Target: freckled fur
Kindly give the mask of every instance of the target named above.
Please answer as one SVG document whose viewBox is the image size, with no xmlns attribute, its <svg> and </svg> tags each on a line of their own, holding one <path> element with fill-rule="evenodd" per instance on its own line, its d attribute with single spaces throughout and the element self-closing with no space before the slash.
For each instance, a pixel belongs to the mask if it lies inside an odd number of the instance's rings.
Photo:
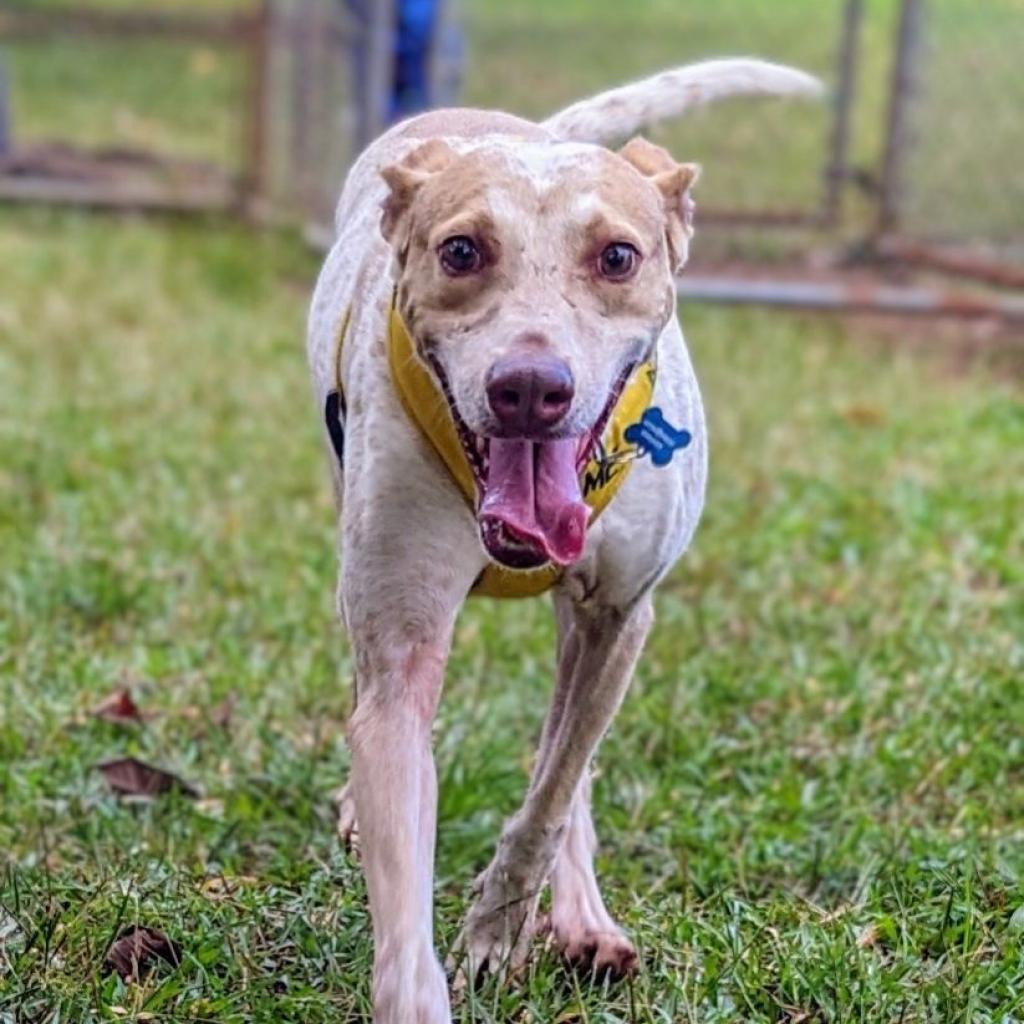
<svg viewBox="0 0 1024 1024">
<path fill-rule="evenodd" d="M 337 237 L 321 272 L 310 311 L 307 347 L 318 415 L 334 382 L 334 343 L 349 312 L 341 372 L 348 404 L 343 474 L 332 460 L 342 559 L 337 602 L 355 652 L 357 705 L 348 728 L 353 772 L 339 807 L 346 829 L 358 826 L 374 928 L 374 1024 L 447 1024 L 451 1019 L 446 978 L 432 946 L 432 886 L 437 793 L 430 734 L 457 610 L 486 562 L 474 515 L 437 457 L 406 417 L 390 379 L 383 343 L 394 290 L 416 340 L 444 363 L 463 419 L 475 430 L 487 425 L 483 381 L 491 363 L 518 345 L 548 348 L 571 364 L 578 388 L 568 432 L 586 430 L 600 412 L 612 381 L 640 344 L 656 346 L 660 369 L 654 401 L 694 435 L 692 445 L 665 470 L 640 460 L 610 507 L 589 531 L 583 557 L 567 571 L 554 596 L 559 639 L 556 687 L 524 806 L 506 824 L 459 941 L 464 980 L 479 969 L 504 970 L 522 965 L 538 927 L 537 902 L 546 883 L 552 887 L 551 935 L 569 957 L 621 973 L 635 966 L 635 950 L 604 907 L 592 866 L 596 842 L 589 802 L 589 763 L 620 702 L 652 621 L 651 590 L 689 544 L 702 508 L 706 475 L 706 440 L 700 395 L 675 312 L 671 272 L 684 259 L 691 172 L 656 147 L 634 143 L 619 156 L 592 143 L 630 136 L 650 117 L 669 116 L 696 102 L 731 93 L 808 91 L 807 76 L 756 61 L 724 61 L 677 70 L 578 104 L 539 126 L 499 112 L 441 111 L 419 116 L 389 131 L 363 153 L 348 175 L 336 213 Z M 461 223 L 490 237 L 501 258 L 477 280 L 445 280 L 433 250 L 444 231 Z M 645 257 L 633 282 L 614 286 L 595 277 L 592 259 L 605 237 L 629 230 Z"/>
</svg>

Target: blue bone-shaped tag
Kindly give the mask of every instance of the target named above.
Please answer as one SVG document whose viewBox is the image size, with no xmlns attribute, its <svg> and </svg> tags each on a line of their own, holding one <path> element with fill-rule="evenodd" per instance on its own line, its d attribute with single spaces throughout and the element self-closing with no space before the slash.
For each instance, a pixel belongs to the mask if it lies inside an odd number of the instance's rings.
<svg viewBox="0 0 1024 1024">
<path fill-rule="evenodd" d="M 653 464 L 659 467 L 667 466 L 671 461 L 674 452 L 688 446 L 693 438 L 690 432 L 684 429 L 674 427 L 666 421 L 660 407 L 650 407 L 643 414 L 639 422 L 632 424 L 625 429 L 624 436 L 626 441 L 638 447 L 638 458 L 650 453 Z"/>
</svg>

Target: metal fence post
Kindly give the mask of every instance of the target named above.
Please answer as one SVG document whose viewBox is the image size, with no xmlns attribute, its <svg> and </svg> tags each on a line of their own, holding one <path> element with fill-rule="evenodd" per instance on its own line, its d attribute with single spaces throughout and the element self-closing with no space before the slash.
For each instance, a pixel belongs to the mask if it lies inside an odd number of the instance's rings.
<svg viewBox="0 0 1024 1024">
<path fill-rule="evenodd" d="M 256 206 L 266 193 L 268 179 L 269 82 L 270 37 L 272 12 L 271 7 L 272 0 L 261 0 L 250 24 L 248 45 L 249 61 L 247 87 L 247 115 L 244 164 L 241 185 L 243 206 L 249 216 L 257 213 Z"/>
<path fill-rule="evenodd" d="M 365 106 L 360 119 L 361 137 L 357 141 L 357 149 L 362 150 L 382 132 L 387 126 L 394 73 L 394 38 L 396 22 L 394 0 L 375 0 L 372 4 L 372 15 L 368 26 L 367 51 L 369 60 L 366 83 L 362 98 Z"/>
<path fill-rule="evenodd" d="M 292 198 L 302 210 L 307 210 L 315 205 L 314 171 L 319 163 L 319 152 L 324 148 L 313 141 L 322 127 L 317 123 L 319 57 L 327 22 L 325 6 L 322 0 L 300 0 L 289 12 L 289 30 L 291 102 L 290 117 L 290 176 L 292 183 Z"/>
<path fill-rule="evenodd" d="M 0 156 L 7 154 L 11 147 L 11 110 L 9 85 L 6 66 L 1 56 L 0 58 Z"/>
<path fill-rule="evenodd" d="M 918 85 L 918 63 L 920 56 L 924 0 L 901 0 L 896 52 L 894 56 L 884 155 L 879 194 L 879 205 L 876 235 L 892 234 L 899 229 L 904 183 L 904 159 L 910 140 L 909 114 Z"/>
<path fill-rule="evenodd" d="M 839 218 L 843 189 L 849 176 L 848 164 L 851 114 L 855 97 L 863 7 L 863 0 L 846 0 L 844 7 L 838 61 L 838 74 L 834 104 L 833 123 L 828 160 L 825 169 L 825 188 L 822 211 L 822 222 L 825 227 L 834 227 Z"/>
</svg>

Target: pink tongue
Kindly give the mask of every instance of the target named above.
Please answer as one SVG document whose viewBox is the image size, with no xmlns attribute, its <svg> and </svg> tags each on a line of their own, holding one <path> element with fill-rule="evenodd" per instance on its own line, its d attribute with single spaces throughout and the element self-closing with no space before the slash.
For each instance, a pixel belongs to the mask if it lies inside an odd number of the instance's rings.
<svg viewBox="0 0 1024 1024">
<path fill-rule="evenodd" d="M 496 520 L 520 540 L 543 551 L 550 560 L 563 566 L 576 561 L 582 553 L 590 508 L 582 500 L 576 468 L 577 439 L 541 442 L 527 440 L 491 438 L 489 444 L 489 469 L 485 491 L 479 512 L 480 520 Z"/>
</svg>

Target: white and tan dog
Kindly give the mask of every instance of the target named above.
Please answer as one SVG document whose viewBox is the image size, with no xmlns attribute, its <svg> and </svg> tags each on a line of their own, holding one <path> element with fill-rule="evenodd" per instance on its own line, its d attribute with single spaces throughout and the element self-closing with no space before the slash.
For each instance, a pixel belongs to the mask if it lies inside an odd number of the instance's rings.
<svg viewBox="0 0 1024 1024">
<path fill-rule="evenodd" d="M 468 593 L 489 573 L 515 592 L 521 579 L 552 583 L 559 644 L 554 694 L 525 802 L 503 829 L 493 861 L 483 874 L 454 959 L 466 977 L 522 965 L 537 927 L 537 906 L 545 885 L 551 886 L 550 934 L 569 958 L 592 969 L 626 973 L 636 965 L 635 949 L 605 909 L 593 869 L 595 838 L 589 802 L 589 763 L 622 698 L 652 621 L 651 590 L 683 553 L 698 522 L 705 488 L 706 444 L 701 398 L 676 316 L 674 276 L 686 262 L 696 169 L 638 137 L 616 153 L 600 146 L 701 102 L 738 93 L 818 93 L 818 82 L 795 70 L 751 59 L 703 62 L 603 94 L 536 124 L 498 113 L 462 110 L 430 112 L 396 126 L 368 148 L 348 175 L 337 213 L 337 238 L 319 278 L 310 317 L 308 347 L 318 405 L 326 413 L 344 556 L 337 595 L 355 656 L 357 700 L 348 730 L 353 766 L 341 813 L 350 828 L 358 819 L 375 943 L 373 994 L 376 1024 L 441 1024 L 450 1020 L 447 982 L 432 945 L 432 897 L 437 791 L 430 737 L 455 618 Z M 609 432 L 624 400 L 639 391 L 643 408 L 625 447 L 609 456 Z M 587 491 L 618 490 L 606 508 Z"/>
</svg>

